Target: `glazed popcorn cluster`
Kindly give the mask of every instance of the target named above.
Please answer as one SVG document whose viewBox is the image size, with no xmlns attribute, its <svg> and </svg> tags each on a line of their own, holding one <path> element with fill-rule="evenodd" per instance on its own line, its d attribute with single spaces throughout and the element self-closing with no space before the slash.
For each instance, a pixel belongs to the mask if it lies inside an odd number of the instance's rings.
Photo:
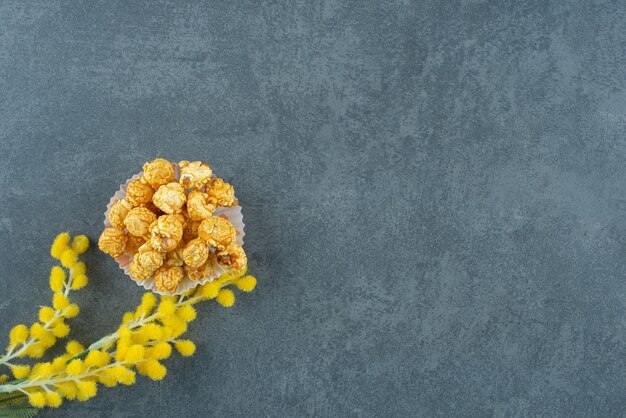
<svg viewBox="0 0 626 418">
<path fill-rule="evenodd" d="M 207 163 L 183 161 L 179 162 L 180 176 L 176 180 L 174 165 L 163 158 L 158 158 L 144 165 L 141 177 L 130 182 L 127 186 L 125 199 L 116 202 L 111 208 L 108 215 L 111 226 L 102 232 L 98 245 L 101 250 L 115 258 L 127 254 L 132 257 L 129 270 L 134 280 L 146 280 L 153 276 L 155 287 L 160 291 L 174 292 L 185 276 L 195 281 L 213 273 L 219 265 L 236 274 L 246 269 L 247 258 L 243 248 L 236 243 L 236 230 L 228 219 L 212 214 L 219 207 L 235 206 L 234 187 L 215 176 Z"/>
</svg>

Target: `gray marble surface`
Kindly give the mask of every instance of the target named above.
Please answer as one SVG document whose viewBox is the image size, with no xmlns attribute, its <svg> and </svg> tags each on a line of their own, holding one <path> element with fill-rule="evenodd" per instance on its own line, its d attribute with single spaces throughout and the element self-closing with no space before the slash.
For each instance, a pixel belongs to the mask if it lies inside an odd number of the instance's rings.
<svg viewBox="0 0 626 418">
<path fill-rule="evenodd" d="M 142 379 L 132 388 L 104 389 L 89 403 L 69 403 L 42 416 L 101 417 L 187 416 L 244 417 L 623 416 L 626 410 L 625 345 L 626 280 L 626 7 L 622 1 L 477 1 L 157 2 L 0 1 L 0 290 L 1 336 L 18 321 L 35 320 L 36 306 L 47 303 L 48 244 L 64 228 L 98 239 L 105 205 L 117 186 L 153 157 L 205 160 L 235 185 L 244 209 L 249 264 L 261 283 L 254 294 L 241 296 L 234 310 L 206 304 L 188 334 L 199 346 L 194 359 L 170 358 L 168 377 L 160 383 Z M 123 311 L 135 306 L 142 293 L 107 256 L 94 249 L 86 255 L 93 283 L 75 297 L 84 310 L 73 322 L 73 335 L 86 343 L 115 328 Z"/>
</svg>

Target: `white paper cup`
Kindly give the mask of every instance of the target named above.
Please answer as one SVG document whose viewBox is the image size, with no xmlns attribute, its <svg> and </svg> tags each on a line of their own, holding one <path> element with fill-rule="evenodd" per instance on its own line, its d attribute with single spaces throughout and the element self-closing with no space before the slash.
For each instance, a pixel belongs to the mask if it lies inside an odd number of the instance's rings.
<svg viewBox="0 0 626 418">
<path fill-rule="evenodd" d="M 178 286 L 175 292 L 165 292 L 157 290 L 154 283 L 153 277 L 143 280 L 134 280 L 131 275 L 129 266 L 133 256 L 129 254 L 125 254 L 115 259 L 115 260 L 126 275 L 128 275 L 134 283 L 145 288 L 145 289 L 161 295 L 180 295 L 200 285 L 214 280 L 227 271 L 224 267 L 216 263 L 215 267 L 210 275 L 205 276 L 203 279 L 195 281 L 189 279 L 186 275 Z M 221 216 L 227 218 L 233 225 L 236 231 L 236 243 L 243 246 L 243 238 L 245 235 L 243 217 L 240 205 L 231 207 L 218 207 L 214 212 L 214 216 Z M 107 228 L 112 226 L 109 221 L 108 215 L 114 203 L 126 197 L 126 188 L 129 182 L 140 177 L 141 173 L 135 175 L 126 181 L 114 194 L 109 201 L 104 217 L 104 224 Z M 180 176 L 180 172 L 177 165 L 174 162 L 176 181 Z"/>
</svg>

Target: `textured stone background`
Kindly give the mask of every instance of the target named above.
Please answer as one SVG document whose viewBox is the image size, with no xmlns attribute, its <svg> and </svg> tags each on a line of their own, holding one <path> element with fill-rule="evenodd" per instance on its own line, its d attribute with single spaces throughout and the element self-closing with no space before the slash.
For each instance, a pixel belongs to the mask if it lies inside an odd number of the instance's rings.
<svg viewBox="0 0 626 418">
<path fill-rule="evenodd" d="M 98 239 L 104 207 L 116 187 L 153 156 L 205 160 L 236 186 L 244 211 L 251 269 L 261 281 L 257 292 L 240 297 L 234 310 L 206 304 L 189 335 L 200 344 L 194 359 L 171 358 L 167 380 L 158 383 L 143 379 L 133 388 L 104 389 L 89 403 L 71 403 L 43 416 L 102 417 L 184 416 L 374 416 L 621 416 L 626 411 L 626 280 L 626 7 L 622 1 L 430 1 L 224 2 L 0 1 L 0 190 L 1 336 L 16 322 L 35 319 L 36 305 L 47 304 L 48 247 L 55 234 L 66 228 Z M 75 297 L 84 310 L 74 322 L 73 333 L 86 343 L 115 328 L 122 312 L 136 304 L 142 292 L 104 255 L 94 250 L 87 255 L 93 284 Z"/>
</svg>

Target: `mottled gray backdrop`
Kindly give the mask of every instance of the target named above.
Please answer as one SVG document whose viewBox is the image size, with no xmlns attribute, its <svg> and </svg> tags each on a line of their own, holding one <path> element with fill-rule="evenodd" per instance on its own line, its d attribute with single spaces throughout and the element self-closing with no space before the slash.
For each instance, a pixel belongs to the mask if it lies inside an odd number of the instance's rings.
<svg viewBox="0 0 626 418">
<path fill-rule="evenodd" d="M 186 416 L 244 417 L 623 416 L 626 409 L 626 4 L 622 1 L 359 1 L 293 2 L 113 1 L 33 2 L 0 0 L 0 312 L 2 337 L 17 321 L 34 320 L 37 306 L 47 303 L 48 247 L 55 234 L 65 229 L 98 238 L 105 206 L 115 187 L 155 156 L 209 161 L 220 175 L 233 182 L 244 208 L 250 269 L 259 279 L 258 292 L 241 296 L 233 310 L 207 303 L 188 335 L 199 344 L 193 359 L 170 358 L 168 377 L 160 383 L 142 379 L 132 388 L 104 389 L 89 403 L 69 403 L 43 416 L 100 417 Z M 110 258 L 93 249 L 87 254 L 92 284 L 75 297 L 84 311 L 73 323 L 73 335 L 86 343 L 115 328 L 123 311 L 135 305 L 143 292 L 123 275 Z"/>
</svg>

